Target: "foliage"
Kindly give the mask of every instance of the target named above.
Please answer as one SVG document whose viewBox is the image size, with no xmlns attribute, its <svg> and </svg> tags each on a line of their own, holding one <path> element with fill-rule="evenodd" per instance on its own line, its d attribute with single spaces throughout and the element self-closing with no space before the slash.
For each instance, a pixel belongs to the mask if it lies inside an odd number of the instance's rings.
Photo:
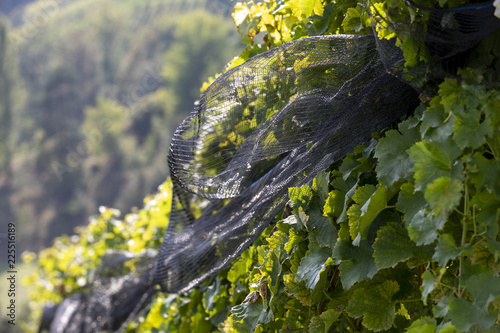
<svg viewBox="0 0 500 333">
<path fill-rule="evenodd" d="M 276 332 L 281 331 L 336 332 L 353 331 L 374 332 L 492 332 L 498 330 L 500 323 L 500 237 L 499 232 L 500 186 L 500 78 L 499 66 L 500 48 L 498 33 L 485 39 L 472 54 L 468 68 L 459 70 L 455 76 L 442 80 L 412 115 L 394 128 L 373 136 L 372 140 L 316 176 L 312 182 L 299 188 L 289 188 L 289 203 L 275 220 L 245 252 L 229 266 L 188 293 L 179 295 L 157 294 L 148 314 L 129 326 L 129 331 L 202 332 Z M 259 4 L 237 4 L 233 16 L 244 42 L 248 44 L 244 52 L 231 63 L 232 67 L 255 54 L 290 40 L 319 33 L 363 33 L 369 28 L 363 6 L 353 1 L 322 2 L 310 0 L 270 0 Z M 55 267 L 39 258 L 49 283 L 56 281 L 77 289 L 78 273 L 66 270 L 60 281 L 54 277 Z M 117 235 L 106 246 L 126 248 L 126 234 L 117 229 Z M 38 301 L 49 299 L 40 285 Z M 63 295 L 55 290 L 50 297 L 55 300 Z M 61 251 L 64 246 L 60 243 L 49 251 Z M 256 42 L 259 33 L 263 33 L 263 45 Z M 107 210 L 100 218 L 112 219 Z M 80 239 L 87 237 L 83 228 Z M 440 1 L 441 5 L 456 5 Z"/>
<path fill-rule="evenodd" d="M 43 270 L 24 278 L 23 283 L 30 286 L 30 297 L 32 301 L 58 303 L 66 296 L 83 289 L 89 285 L 100 262 L 107 250 L 121 250 L 139 254 L 146 249 L 158 248 L 168 224 L 168 217 L 171 206 L 171 182 L 167 181 L 158 188 L 158 193 L 145 198 L 143 209 L 127 214 L 120 220 L 121 211 L 101 206 L 99 215 L 92 216 L 88 225 L 80 227 L 76 230 L 77 234 L 70 236 L 63 236 L 56 239 L 53 247 L 40 251 L 37 257 L 38 263 Z M 25 329 L 32 330 L 36 328 L 33 323 L 37 323 L 41 314 L 39 307 L 32 315 L 32 324 Z M 25 253 L 23 260 L 30 262 L 34 259 L 35 253 Z"/>
</svg>

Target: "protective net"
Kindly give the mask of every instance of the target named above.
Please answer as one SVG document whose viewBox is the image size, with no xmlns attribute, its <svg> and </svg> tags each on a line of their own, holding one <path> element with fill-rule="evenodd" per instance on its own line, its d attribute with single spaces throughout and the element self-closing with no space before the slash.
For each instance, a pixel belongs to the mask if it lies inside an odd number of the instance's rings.
<svg viewBox="0 0 500 333">
<path fill-rule="evenodd" d="M 93 332 L 103 330 L 118 330 L 147 306 L 159 286 L 166 292 L 180 293 L 190 289 L 218 271 L 237 257 L 252 243 L 286 204 L 289 187 L 300 186 L 368 140 L 372 133 L 381 131 L 412 112 L 420 102 L 418 97 L 429 78 L 450 76 L 465 62 L 472 46 L 500 26 L 500 20 L 494 16 L 492 3 L 481 3 L 453 9 L 430 9 L 407 0 L 408 10 L 406 17 L 391 23 L 377 6 L 367 3 L 373 19 L 374 34 L 365 36 L 345 35 L 320 36 L 299 39 L 261 54 L 220 76 L 205 92 L 192 113 L 178 128 L 171 143 L 168 159 L 173 185 L 173 202 L 169 225 L 157 255 L 147 252 L 140 256 L 122 253 L 111 253 L 105 258 L 88 292 L 75 294 L 64 301 L 55 309 L 47 309 L 47 317 L 55 317 L 51 324 L 43 324 L 53 332 Z M 379 39 L 385 30 L 396 32 L 400 38 L 411 38 L 416 55 L 425 61 L 425 66 L 406 67 L 402 51 L 394 43 L 394 39 Z M 205 209 L 197 219 L 189 208 L 194 197 L 203 198 Z M 126 264 L 134 259 L 134 266 Z"/>
</svg>

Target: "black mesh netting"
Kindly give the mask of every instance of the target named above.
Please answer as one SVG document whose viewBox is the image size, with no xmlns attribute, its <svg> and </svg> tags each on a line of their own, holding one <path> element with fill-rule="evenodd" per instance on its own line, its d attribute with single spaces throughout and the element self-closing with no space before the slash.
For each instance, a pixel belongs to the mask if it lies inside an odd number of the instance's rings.
<svg viewBox="0 0 500 333">
<path fill-rule="evenodd" d="M 319 172 L 353 151 L 354 147 L 370 139 L 371 134 L 384 129 L 412 112 L 419 103 L 418 95 L 424 81 L 416 79 L 419 68 L 403 71 L 404 57 L 392 40 L 379 40 L 376 33 L 368 36 L 338 35 L 303 38 L 286 44 L 259 55 L 220 76 L 207 90 L 191 114 L 178 128 L 171 143 L 168 159 L 173 185 L 173 204 L 169 225 L 157 255 L 150 252 L 140 255 L 124 253 L 109 253 L 104 259 L 89 290 L 71 296 L 54 308 L 48 308 L 46 317 L 55 317 L 54 321 L 45 320 L 43 326 L 54 332 L 93 332 L 101 330 L 117 330 L 147 307 L 159 284 L 162 291 L 178 293 L 194 287 L 239 256 L 255 239 L 285 205 L 289 187 L 299 186 L 309 181 Z M 471 47 L 500 26 L 500 20 L 494 16 L 492 2 L 451 9 L 428 9 L 409 1 L 406 3 L 420 19 L 413 23 L 410 18 L 395 23 L 384 21 L 382 13 L 372 12 L 374 26 L 387 28 L 414 40 L 415 51 L 427 60 L 426 69 L 433 65 L 432 75 L 442 77 L 457 70 L 466 58 Z M 195 219 L 189 206 L 195 195 L 204 198 L 208 203 L 201 216 Z M 142 269 L 130 272 L 123 271 L 124 263 L 134 259 Z"/>
</svg>

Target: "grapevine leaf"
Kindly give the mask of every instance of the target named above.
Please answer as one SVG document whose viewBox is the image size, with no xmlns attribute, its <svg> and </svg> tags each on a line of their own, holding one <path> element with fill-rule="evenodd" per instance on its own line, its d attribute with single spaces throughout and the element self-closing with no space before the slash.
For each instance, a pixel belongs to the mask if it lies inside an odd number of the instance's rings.
<svg viewBox="0 0 500 333">
<path fill-rule="evenodd" d="M 248 275 L 248 273 L 251 269 L 254 254 L 256 252 L 254 247 L 250 247 L 240 255 L 232 264 L 227 276 L 227 278 L 230 282 L 234 283 L 240 279 L 240 278 Z"/>
<path fill-rule="evenodd" d="M 265 264 L 265 269 L 268 273 L 271 279 L 269 286 L 270 290 L 275 293 L 278 292 L 280 277 L 282 270 L 282 265 L 280 261 L 281 252 L 275 250 L 268 253 Z"/>
<path fill-rule="evenodd" d="M 325 333 L 328 332 L 328 331 L 332 324 L 338 320 L 341 314 L 341 312 L 334 309 L 330 309 L 325 311 L 319 316 L 323 319 L 323 320 L 325 324 Z"/>
<path fill-rule="evenodd" d="M 404 183 L 401 187 L 396 206 L 399 211 L 404 213 L 403 219 L 406 223 L 410 223 L 418 212 L 426 209 L 427 203 L 422 192 L 418 191 L 415 191 L 414 184 L 412 183 Z"/>
<path fill-rule="evenodd" d="M 447 177 L 454 180 L 462 178 L 462 174 L 463 164 L 454 161 L 460 156 L 462 150 L 452 143 L 449 137 L 440 142 L 428 142 L 424 140 L 418 142 L 409 149 L 408 152 L 411 158 L 415 163 L 413 168 L 415 181 L 415 189 L 420 190 L 425 189 L 428 184 L 441 177 Z"/>
<path fill-rule="evenodd" d="M 284 249 L 286 250 L 288 254 L 291 254 L 292 251 L 295 246 L 304 240 L 304 239 L 300 234 L 295 232 L 294 228 L 290 228 L 289 233 L 289 240 L 286 244 Z"/>
<path fill-rule="evenodd" d="M 316 242 L 319 246 L 324 247 L 328 247 L 331 249 L 333 249 L 336 243 L 338 236 L 337 231 L 331 224 L 329 218 L 325 217 L 316 212 L 310 212 L 308 224 L 309 230 L 314 230 L 309 234 L 312 242 Z"/>
<path fill-rule="evenodd" d="M 422 121 L 420 127 L 421 135 L 425 135 L 430 130 L 440 126 L 446 121 L 447 114 L 445 112 L 442 105 L 440 103 L 440 97 L 435 97 L 430 101 L 430 105 L 422 115 Z"/>
<path fill-rule="evenodd" d="M 460 202 L 461 196 L 462 196 L 463 184 L 458 180 L 454 180 L 452 184 L 450 177 L 442 177 L 436 179 L 431 183 L 427 185 L 424 197 L 429 203 L 433 209 L 436 216 L 439 216 L 447 213 L 457 206 Z"/>
<path fill-rule="evenodd" d="M 359 158 L 359 155 L 352 153 L 354 154 L 349 154 L 342 160 L 342 164 L 338 170 L 343 174 L 343 179 L 346 180 L 350 177 L 353 176 L 353 177 L 363 172 L 370 170 L 371 167 L 364 158 Z"/>
<path fill-rule="evenodd" d="M 338 312 L 334 309 L 325 310 L 321 315 L 313 317 L 309 326 L 309 333 L 328 333 L 329 329 L 333 323 L 337 321 L 342 313 L 343 312 Z"/>
<path fill-rule="evenodd" d="M 385 137 L 380 140 L 375 151 L 375 157 L 379 160 L 376 169 L 378 180 L 384 185 L 388 187 L 403 178 L 407 178 L 408 173 L 411 171 L 414 163 L 406 152 L 414 144 L 420 140 L 420 135 L 416 127 L 417 122 L 416 118 L 411 118 L 398 125 L 399 131 L 395 130 L 391 130 L 385 133 Z"/>
<path fill-rule="evenodd" d="M 217 275 L 215 283 L 208 287 L 205 293 L 204 294 L 203 304 L 205 308 L 207 311 L 211 311 L 213 309 L 214 305 L 214 300 L 216 296 L 220 293 L 220 277 L 218 276 Z"/>
<path fill-rule="evenodd" d="M 288 274 L 283 276 L 283 280 L 285 287 L 285 291 L 290 295 L 297 299 L 303 306 L 309 307 L 316 303 L 318 300 L 313 298 L 314 295 L 311 292 L 305 285 L 304 281 L 300 282 L 296 282 L 294 274 Z"/>
<path fill-rule="evenodd" d="M 304 18 L 311 16 L 314 13 L 321 15 L 323 11 L 323 7 L 320 0 L 291 0 L 287 2 L 292 11 L 293 15 L 297 17 Z"/>
<path fill-rule="evenodd" d="M 337 219 L 337 223 L 341 223 L 347 220 L 348 205 L 351 201 L 353 197 L 358 186 L 358 181 L 352 178 L 345 180 L 339 177 L 332 180 L 332 185 L 336 188 L 342 192 L 343 200 L 342 209 Z"/>
<path fill-rule="evenodd" d="M 427 296 L 435 289 L 435 285 L 436 279 L 432 273 L 428 271 L 425 271 L 422 275 L 422 284 L 420 288 L 422 294 L 422 298 L 424 305 L 427 305 Z"/>
<path fill-rule="evenodd" d="M 354 291 L 349 301 L 346 311 L 351 315 L 356 318 L 363 316 L 363 325 L 369 329 L 376 331 L 387 330 L 392 326 L 396 315 L 395 305 L 395 301 L 392 300 L 392 296 L 399 291 L 399 286 L 397 282 L 389 280 L 387 280 L 382 283 L 371 288 L 358 289 Z"/>
<path fill-rule="evenodd" d="M 191 331 L 196 332 L 207 332 L 211 330 L 212 329 L 212 325 L 209 320 L 208 322 L 206 319 L 206 314 L 202 309 L 200 305 L 197 310 L 199 311 L 190 318 L 191 322 Z"/>
<path fill-rule="evenodd" d="M 309 333 L 322 333 L 326 332 L 325 329 L 325 324 L 322 318 L 318 316 L 312 317 L 309 325 Z"/>
<path fill-rule="evenodd" d="M 323 172 L 316 177 L 313 183 L 314 196 L 309 206 L 309 212 L 308 229 L 312 231 L 310 234 L 310 238 L 312 242 L 316 242 L 321 247 L 328 247 L 333 250 L 338 237 L 337 230 L 332 225 L 329 218 L 323 215 L 322 210 L 328 195 L 327 191 L 329 175 Z"/>
<path fill-rule="evenodd" d="M 424 194 L 420 191 L 414 191 L 414 185 L 411 183 L 405 183 L 401 188 L 396 206 L 399 211 L 405 213 L 403 220 L 407 223 L 410 239 L 418 245 L 426 245 L 432 243 L 437 237 L 437 231 L 443 228 L 446 221 L 446 216 L 434 216 L 433 211 L 428 211 L 429 205 L 425 199 Z"/>
<path fill-rule="evenodd" d="M 441 267 L 446 267 L 448 260 L 452 260 L 456 258 L 461 253 L 461 249 L 458 248 L 452 235 L 450 234 L 443 234 L 438 238 L 438 243 L 436 247 L 435 253 L 431 259 L 436 260 Z"/>
<path fill-rule="evenodd" d="M 438 327 L 438 329 L 437 333 L 459 333 L 459 330 L 453 325 L 449 322 L 445 323 L 441 323 Z"/>
<path fill-rule="evenodd" d="M 418 245 L 425 245 L 430 244 L 436 240 L 437 236 L 437 230 L 441 230 L 444 226 L 446 221 L 446 217 L 437 217 L 431 212 L 427 212 L 424 210 L 420 210 L 415 216 L 412 220 L 408 228 L 409 235 L 412 240 Z"/>
<path fill-rule="evenodd" d="M 450 297 L 449 300 L 449 316 L 453 325 L 458 329 L 466 332 L 475 324 L 486 329 L 491 327 L 495 322 L 497 317 L 496 313 L 492 311 L 490 312 L 486 309 L 482 309 L 478 306 L 462 298 Z"/>
<path fill-rule="evenodd" d="M 306 281 L 306 287 L 310 289 L 314 289 L 320 278 L 320 274 L 326 267 L 325 265 L 330 258 L 331 252 L 329 249 L 320 247 L 314 243 L 309 244 L 309 253 L 301 260 L 300 265 L 296 273 L 297 281 Z"/>
<path fill-rule="evenodd" d="M 304 210 L 309 203 L 309 202 L 312 197 L 312 192 L 311 188 L 307 185 L 304 185 L 299 188 L 300 187 L 292 187 L 288 189 L 289 195 L 289 199 L 294 203 L 293 207 L 299 206 L 304 208 Z"/>
<path fill-rule="evenodd" d="M 328 197 L 328 187 L 330 176 L 330 172 L 321 171 L 313 180 L 312 191 L 313 189 L 313 194 L 315 195 L 318 202 L 318 206 L 322 208 L 324 204 Z"/>
<path fill-rule="evenodd" d="M 477 192 L 473 197 L 470 203 L 478 209 L 476 216 L 476 220 L 480 223 L 490 227 L 494 227 L 496 223 L 497 224 L 500 207 L 500 201 L 496 197 L 491 195 L 487 190 L 482 190 L 484 191 Z"/>
<path fill-rule="evenodd" d="M 484 266 L 476 265 L 464 270 L 464 274 L 461 280 L 463 285 L 471 295 L 473 303 L 486 311 L 489 305 L 496 297 L 500 296 L 500 277 L 488 274 L 485 270 Z"/>
<path fill-rule="evenodd" d="M 439 87 L 439 94 L 441 98 L 440 104 L 446 109 L 444 110 L 450 110 L 462 107 L 461 106 L 461 97 L 460 99 L 462 93 L 461 88 L 458 84 L 457 79 L 451 79 L 447 78 Z"/>
<path fill-rule="evenodd" d="M 486 159 L 483 155 L 479 153 L 475 153 L 472 157 L 468 168 L 471 172 L 470 178 L 477 189 L 481 189 L 484 185 L 490 192 L 494 191 L 498 194 L 500 194 L 500 178 L 498 177 L 500 174 L 500 167 L 498 162 L 494 159 Z"/>
<path fill-rule="evenodd" d="M 335 9 L 335 5 L 332 3 L 326 5 L 323 9 L 324 10 L 322 16 L 318 15 L 314 15 L 310 17 L 311 21 L 307 25 L 308 31 L 308 35 L 311 36 L 320 35 L 324 33 L 328 29 L 330 21 Z"/>
<path fill-rule="evenodd" d="M 254 332 L 256 326 L 260 324 L 264 324 L 268 323 L 274 319 L 273 312 L 269 309 L 267 307 L 266 303 L 260 298 L 254 302 L 250 302 L 242 303 L 231 308 L 231 313 L 237 317 L 243 319 L 239 322 L 234 323 L 234 327 L 239 330 L 247 332 Z"/>
<path fill-rule="evenodd" d="M 449 297 L 447 296 L 443 296 L 439 301 L 433 308 L 433 313 L 435 317 L 439 318 L 443 317 L 447 315 L 449 311 Z"/>
<path fill-rule="evenodd" d="M 412 256 L 415 245 L 409 238 L 406 229 L 402 228 L 398 223 L 390 223 L 386 226 L 381 228 L 377 233 L 377 237 L 373 245 L 375 262 L 378 268 L 381 269 L 393 267 L 400 262 L 406 260 Z"/>
<path fill-rule="evenodd" d="M 344 207 L 344 197 L 340 191 L 336 190 L 335 190 L 328 193 L 328 197 L 325 202 L 323 209 L 324 215 L 327 216 L 334 217 L 338 217 L 342 211 Z"/>
<path fill-rule="evenodd" d="M 272 250 L 278 249 L 280 252 L 283 248 L 284 250 L 285 245 L 289 240 L 288 234 L 284 230 L 280 230 L 280 226 L 282 226 L 285 224 L 278 224 L 278 230 L 272 234 L 272 235 L 267 238 L 267 241 L 269 245 L 269 249 Z"/>
<path fill-rule="evenodd" d="M 374 185 L 366 185 L 358 188 L 355 192 L 353 198 L 356 203 L 350 207 L 347 213 L 349 217 L 350 234 L 352 238 L 357 244 L 360 239 L 366 239 L 368 228 L 379 213 L 387 207 L 387 195 L 385 186 L 381 186 L 377 189 Z"/>
<path fill-rule="evenodd" d="M 155 301 L 157 302 L 153 302 L 153 304 L 149 313 L 148 312 L 147 320 L 151 323 L 152 327 L 159 329 L 164 321 L 165 319 L 164 315 L 162 313 L 162 308 L 164 304 L 164 302 L 160 301 Z"/>
<path fill-rule="evenodd" d="M 373 249 L 366 240 L 361 241 L 359 246 L 352 245 L 351 242 L 341 239 L 339 239 L 333 253 L 335 259 L 342 260 L 339 266 L 341 281 L 345 290 L 350 289 L 355 283 L 370 279 L 377 273 L 378 269 L 375 263 L 372 255 L 373 253 Z"/>
<path fill-rule="evenodd" d="M 436 321 L 434 318 L 427 317 L 423 317 L 413 322 L 411 326 L 407 329 L 406 333 L 433 333 L 435 332 L 437 328 Z"/>
<path fill-rule="evenodd" d="M 461 149 L 470 148 L 468 147 L 475 149 L 483 145 L 486 141 L 486 136 L 489 136 L 493 133 L 488 119 L 482 122 L 481 121 L 481 110 L 469 107 L 466 111 L 455 113 L 455 120 L 453 128 L 454 130 L 453 138 L 457 144 Z"/>
<path fill-rule="evenodd" d="M 237 29 L 240 34 L 242 42 L 246 44 L 252 44 L 255 36 L 259 30 L 259 26 L 261 15 L 256 15 L 253 13 L 251 11 L 245 3 L 237 3 L 234 8 L 233 18 L 237 27 Z"/>
</svg>

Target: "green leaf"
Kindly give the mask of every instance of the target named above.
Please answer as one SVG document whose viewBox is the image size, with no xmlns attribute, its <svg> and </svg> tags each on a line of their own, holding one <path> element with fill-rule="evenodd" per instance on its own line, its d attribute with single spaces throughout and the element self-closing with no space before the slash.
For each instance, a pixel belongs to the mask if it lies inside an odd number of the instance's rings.
<svg viewBox="0 0 500 333">
<path fill-rule="evenodd" d="M 309 235 L 312 242 L 316 242 L 321 247 L 328 247 L 333 249 L 338 237 L 337 231 L 333 226 L 329 218 L 324 215 L 322 211 L 323 208 L 326 204 L 327 199 L 329 196 L 328 192 L 329 173 L 322 171 L 316 177 L 313 181 L 313 197 L 309 207 L 309 211 L 308 230 L 312 231 Z"/>
<path fill-rule="evenodd" d="M 295 246 L 304 240 L 304 237 L 303 237 L 298 233 L 295 232 L 294 228 L 290 228 L 289 231 L 289 240 L 287 244 L 285 246 L 285 250 L 286 250 L 288 254 L 290 254 Z"/>
<path fill-rule="evenodd" d="M 499 162 L 494 159 L 486 159 L 483 155 L 479 153 L 475 153 L 472 157 L 470 162 L 468 168 L 471 174 L 470 178 L 474 185 L 479 191 L 484 185 L 490 192 L 495 191 L 496 195 L 500 195 L 500 167 Z"/>
<path fill-rule="evenodd" d="M 433 129 L 438 127 L 442 125 L 446 120 L 447 114 L 444 110 L 442 105 L 440 103 L 440 96 L 434 98 L 430 101 L 430 105 L 425 111 L 422 116 L 422 119 L 420 127 L 421 134 L 422 136 Z"/>
<path fill-rule="evenodd" d="M 449 297 L 447 296 L 443 296 L 439 301 L 433 308 L 433 313 L 435 317 L 439 318 L 444 317 L 448 314 L 449 310 Z"/>
<path fill-rule="evenodd" d="M 252 44 L 255 36 L 258 32 L 261 15 L 256 15 L 249 10 L 247 4 L 241 3 L 237 3 L 234 8 L 234 12 L 232 15 L 243 43 L 248 44 Z"/>
<path fill-rule="evenodd" d="M 288 274 L 283 276 L 283 280 L 285 287 L 286 293 L 292 296 L 298 300 L 303 306 L 310 307 L 317 304 L 322 301 L 324 297 L 323 290 L 320 290 L 321 294 L 316 291 L 318 290 L 311 290 L 307 288 L 304 281 L 298 282 L 294 274 Z M 317 286 L 322 285 L 322 279 L 325 280 L 324 276 L 324 272 L 321 272 L 318 284 L 317 282 Z"/>
<path fill-rule="evenodd" d="M 309 326 L 309 333 L 328 333 L 329 329 L 333 323 L 337 321 L 342 313 L 337 311 L 334 309 L 330 309 L 325 311 L 318 316 L 313 317 Z"/>
<path fill-rule="evenodd" d="M 220 291 L 220 277 L 218 276 L 217 275 L 215 283 L 208 287 L 204 295 L 203 302 L 204 307 L 207 311 L 211 311 L 213 309 L 214 305 L 214 301 L 215 297 L 219 295 Z"/>
<path fill-rule="evenodd" d="M 338 236 L 337 230 L 332 226 L 329 218 L 321 215 L 319 211 L 312 211 L 309 216 L 308 225 L 309 230 L 313 230 L 309 234 L 311 242 L 315 242 L 321 247 L 328 247 L 331 249 L 333 249 L 336 243 Z"/>
<path fill-rule="evenodd" d="M 292 11 L 293 15 L 300 18 L 304 18 L 308 17 L 312 15 L 314 10 L 318 10 L 318 8 L 322 8 L 320 0 L 292 0 L 288 1 L 288 3 Z M 322 14 L 322 12 L 320 13 L 316 13 L 318 14 Z"/>
<path fill-rule="evenodd" d="M 379 270 L 380 269 L 395 267 L 400 262 L 406 260 L 412 256 L 415 245 L 409 238 L 406 229 L 402 228 L 400 224 L 391 222 L 386 226 L 382 227 L 377 233 L 377 237 L 373 245 L 375 262 Z"/>
<path fill-rule="evenodd" d="M 350 207 L 347 213 L 349 217 L 350 234 L 352 239 L 357 243 L 358 243 L 360 239 L 366 239 L 368 228 L 379 213 L 387 207 L 387 195 L 385 186 L 381 186 L 377 189 L 374 185 L 366 185 L 358 188 L 355 192 L 353 198 L 356 203 Z"/>
<path fill-rule="evenodd" d="M 446 221 L 446 216 L 434 216 L 433 212 L 429 210 L 429 205 L 425 199 L 424 194 L 420 191 L 414 191 L 414 185 L 411 183 L 406 183 L 401 188 L 396 206 L 399 211 L 405 213 L 403 219 L 407 225 L 410 238 L 413 241 L 418 245 L 424 245 L 432 243 L 437 237 L 437 230 L 441 230 L 443 228 Z"/>
<path fill-rule="evenodd" d="M 455 160 L 462 154 L 462 150 L 452 143 L 449 137 L 441 142 L 428 142 L 424 140 L 418 142 L 409 149 L 408 152 L 411 158 L 415 163 L 413 168 L 415 181 L 415 189 L 422 190 L 436 179 L 442 177 L 447 177 L 451 179 L 462 179 L 462 175 L 463 165 Z"/>
<path fill-rule="evenodd" d="M 454 238 L 451 234 L 443 234 L 438 238 L 438 243 L 436 247 L 435 253 L 431 259 L 436 260 L 441 267 L 446 267 L 448 260 L 453 260 L 460 255 L 461 251 L 456 245 Z"/>
<path fill-rule="evenodd" d="M 313 189 L 313 194 L 316 198 L 319 206 L 320 207 L 322 208 L 329 195 L 328 192 L 328 187 L 330 179 L 330 172 L 327 172 L 323 170 L 323 171 L 319 172 L 315 178 L 313 180 L 312 191 Z"/>
<path fill-rule="evenodd" d="M 355 283 L 370 279 L 377 273 L 378 269 L 374 261 L 373 254 L 373 250 L 369 243 L 365 240 L 361 241 L 359 246 L 354 246 L 348 240 L 339 239 L 333 253 L 334 259 L 342 261 L 339 266 L 341 281 L 344 289 L 347 290 L 351 288 Z"/>
<path fill-rule="evenodd" d="M 301 260 L 300 265 L 296 273 L 297 281 L 306 281 L 306 287 L 310 289 L 314 289 L 320 278 L 320 273 L 325 270 L 326 266 L 325 265 L 330 258 L 331 252 L 328 248 L 322 248 L 312 242 L 309 246 L 309 253 Z"/>
<path fill-rule="evenodd" d="M 250 247 L 240 255 L 232 264 L 227 276 L 227 278 L 230 282 L 234 283 L 242 277 L 248 276 L 248 272 L 249 273 L 253 264 L 253 257 L 256 251 L 254 247 Z"/>
<path fill-rule="evenodd" d="M 461 97 L 460 99 L 462 93 L 461 88 L 458 84 L 457 79 L 452 79 L 446 78 L 444 82 L 440 84 L 439 90 L 439 94 L 441 97 L 441 102 L 440 102 L 443 106 L 445 110 L 452 110 L 461 107 Z"/>
<path fill-rule="evenodd" d="M 288 189 L 288 191 L 289 199 L 294 203 L 294 207 L 299 206 L 303 207 L 305 209 L 309 202 L 312 197 L 312 192 L 311 188 L 307 185 L 304 185 L 299 188 L 300 187 L 292 187 Z"/>
<path fill-rule="evenodd" d="M 446 222 L 446 216 L 435 217 L 432 211 L 427 213 L 425 209 L 422 209 L 415 215 L 408 227 L 408 231 L 410 238 L 418 245 L 425 245 L 430 244 L 436 240 L 437 236 L 437 230 L 442 230 Z"/>
<path fill-rule="evenodd" d="M 401 186 L 396 206 L 397 210 L 404 213 L 403 220 L 409 224 L 413 219 L 418 212 L 426 209 L 427 203 L 422 192 L 416 191 L 413 183 L 406 183 Z"/>
<path fill-rule="evenodd" d="M 342 210 L 339 215 L 337 219 L 337 223 L 343 222 L 347 220 L 347 211 L 349 207 L 349 204 L 352 200 L 353 195 L 358 187 L 358 180 L 351 178 L 345 180 L 341 177 L 336 177 L 332 182 L 333 186 L 342 193 L 343 201 Z"/>
<path fill-rule="evenodd" d="M 208 321 L 206 319 L 207 314 L 204 312 L 201 306 L 198 306 L 197 313 L 190 317 L 191 323 L 190 327 L 192 332 L 208 332 L 212 330 L 213 328 L 212 324 Z"/>
<path fill-rule="evenodd" d="M 449 322 L 445 323 L 442 323 L 439 325 L 437 333 L 459 333 L 460 331 L 453 325 Z"/>
<path fill-rule="evenodd" d="M 282 266 L 280 258 L 281 256 L 281 252 L 277 250 L 273 250 L 275 251 L 268 252 L 264 266 L 265 270 L 268 274 L 271 279 L 269 286 L 270 290 L 274 293 L 277 293 L 279 288 L 280 276 L 282 272 Z"/>
<path fill-rule="evenodd" d="M 343 175 L 343 179 L 346 180 L 350 177 L 354 178 L 361 173 L 362 173 L 371 169 L 371 165 L 367 161 L 367 160 L 355 153 L 346 155 L 342 161 L 342 165 L 340 166 L 339 170 Z M 355 147 L 358 148 L 360 147 Z"/>
<path fill-rule="evenodd" d="M 436 331 L 437 327 L 436 320 L 433 318 L 427 317 L 423 317 L 413 322 L 409 328 L 407 329 L 406 333 L 433 333 Z"/>
<path fill-rule="evenodd" d="M 284 248 L 286 244 L 289 240 L 288 234 L 283 230 L 279 230 L 280 228 L 283 224 L 279 224 L 281 225 L 278 225 L 278 230 L 273 233 L 272 235 L 267 238 L 267 241 L 269 245 L 269 250 L 280 249 L 284 249 Z"/>
<path fill-rule="evenodd" d="M 487 311 L 489 304 L 500 295 L 500 277 L 492 275 L 486 272 L 484 266 L 478 265 L 474 265 L 472 269 L 468 267 L 465 269 L 461 281 L 463 285 L 471 295 L 473 303 L 482 309 Z"/>
<path fill-rule="evenodd" d="M 347 8 L 347 12 L 345 17 L 342 23 L 342 27 L 343 26 L 345 31 L 359 32 L 360 31 L 365 28 L 365 24 L 363 17 L 363 11 L 359 8 Z"/>
<path fill-rule="evenodd" d="M 274 319 L 273 312 L 269 309 L 267 307 L 266 303 L 260 298 L 253 303 L 251 302 L 243 303 L 235 306 L 231 308 L 231 312 L 237 317 L 243 319 L 239 322 L 235 322 L 234 327 L 239 331 L 249 332 L 254 332 L 257 325 L 261 324 L 265 324 L 270 322 Z"/>
<path fill-rule="evenodd" d="M 418 122 L 416 118 L 411 118 L 399 124 L 399 131 L 395 130 L 386 131 L 384 138 L 380 139 L 375 151 L 375 156 L 378 160 L 376 169 L 377 177 L 382 184 L 388 187 L 403 178 L 407 178 L 409 173 L 413 167 L 414 163 L 410 158 L 406 151 L 418 141 L 420 140 L 420 135 L 416 127 Z"/>
<path fill-rule="evenodd" d="M 455 120 L 453 128 L 454 130 L 453 138 L 457 144 L 461 149 L 470 148 L 476 149 L 486 143 L 486 136 L 491 136 L 492 130 L 489 120 L 487 119 L 481 122 L 481 110 L 469 107 L 464 111 L 455 113 Z"/>
<path fill-rule="evenodd" d="M 151 324 L 154 328 L 160 328 L 162 324 L 165 320 L 162 309 L 164 304 L 164 300 L 160 301 L 157 298 L 156 301 L 152 303 L 151 309 L 147 316 L 147 319 Z"/>
<path fill-rule="evenodd" d="M 497 223 L 499 214 L 500 206 L 500 201 L 496 197 L 492 195 L 486 190 L 483 190 L 476 193 L 473 197 L 470 203 L 476 210 L 476 221 L 482 224 L 487 226 L 494 227 Z"/>
<path fill-rule="evenodd" d="M 392 327 L 396 314 L 395 305 L 395 301 L 392 300 L 392 296 L 399 291 L 399 287 L 398 282 L 387 280 L 378 285 L 374 285 L 370 288 L 364 288 L 355 290 L 350 299 L 346 311 L 351 315 L 356 318 L 363 316 L 363 325 L 369 329 L 376 331 L 386 330 Z"/>
<path fill-rule="evenodd" d="M 450 177 L 442 177 L 436 179 L 431 183 L 427 185 L 424 197 L 431 206 L 436 216 L 444 215 L 448 213 L 459 204 L 462 196 L 463 186 L 462 182 L 458 180 L 454 180 L 452 184 Z"/>
<path fill-rule="evenodd" d="M 343 196 L 342 192 L 338 191 L 339 190 L 335 190 L 328 193 L 328 197 L 325 202 L 323 209 L 323 212 L 325 216 L 334 217 L 338 217 L 341 213 L 344 208 L 345 193 Z"/>
<path fill-rule="evenodd" d="M 422 280 L 422 284 L 420 288 L 422 294 L 422 298 L 424 305 L 427 305 L 427 297 L 435 288 L 436 279 L 432 273 L 428 271 L 426 271 L 421 276 Z"/>
<path fill-rule="evenodd" d="M 478 306 L 462 298 L 450 297 L 449 300 L 449 317 L 453 325 L 458 329 L 467 332 L 474 324 L 487 329 L 491 327 L 495 322 L 497 317 L 496 313 L 492 311 L 490 312 L 486 309 L 482 309 Z"/>
</svg>

